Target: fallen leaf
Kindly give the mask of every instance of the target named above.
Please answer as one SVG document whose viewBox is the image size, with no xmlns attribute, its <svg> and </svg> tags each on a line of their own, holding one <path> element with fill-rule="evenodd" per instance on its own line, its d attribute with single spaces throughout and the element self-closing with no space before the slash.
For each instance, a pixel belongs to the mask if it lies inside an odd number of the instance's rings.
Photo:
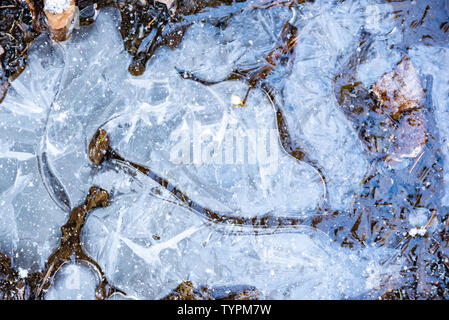
<svg viewBox="0 0 449 320">
<path fill-rule="evenodd" d="M 385 74 L 373 85 L 372 89 L 379 103 L 381 108 L 378 112 L 387 112 L 393 115 L 418 107 L 424 98 L 424 90 L 420 78 L 416 69 L 413 65 L 408 57 L 404 57 L 394 70 Z"/>
</svg>

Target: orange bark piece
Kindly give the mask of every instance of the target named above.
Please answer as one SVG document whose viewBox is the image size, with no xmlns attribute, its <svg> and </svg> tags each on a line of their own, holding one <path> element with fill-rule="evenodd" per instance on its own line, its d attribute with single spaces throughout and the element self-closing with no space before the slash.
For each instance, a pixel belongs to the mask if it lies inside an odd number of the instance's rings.
<svg viewBox="0 0 449 320">
<path fill-rule="evenodd" d="M 75 13 L 75 0 L 72 0 L 70 5 L 67 9 L 60 13 L 54 13 L 48 10 L 44 10 L 48 22 L 49 28 L 53 36 L 53 39 L 59 41 L 64 41 L 70 36 L 71 26 L 72 25 Z"/>
</svg>

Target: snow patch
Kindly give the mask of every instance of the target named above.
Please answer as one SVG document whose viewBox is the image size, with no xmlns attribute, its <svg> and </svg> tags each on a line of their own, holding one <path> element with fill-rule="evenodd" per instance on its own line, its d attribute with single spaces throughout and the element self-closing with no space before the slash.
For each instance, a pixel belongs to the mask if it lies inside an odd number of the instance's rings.
<svg viewBox="0 0 449 320">
<path fill-rule="evenodd" d="M 71 7 L 72 0 L 45 0 L 45 2 L 44 9 L 54 14 L 60 14 L 66 10 Z"/>
</svg>

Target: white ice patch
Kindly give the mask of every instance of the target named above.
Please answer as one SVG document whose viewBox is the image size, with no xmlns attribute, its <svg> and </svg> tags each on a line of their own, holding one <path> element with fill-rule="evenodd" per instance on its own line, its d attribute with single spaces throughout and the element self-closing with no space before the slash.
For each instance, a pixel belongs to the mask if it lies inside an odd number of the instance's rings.
<svg viewBox="0 0 449 320">
<path fill-rule="evenodd" d="M 50 12 L 55 14 L 59 14 L 63 12 L 69 8 L 71 4 L 72 0 L 44 0 L 45 5 L 44 8 L 45 10 L 50 11 Z"/>
</svg>

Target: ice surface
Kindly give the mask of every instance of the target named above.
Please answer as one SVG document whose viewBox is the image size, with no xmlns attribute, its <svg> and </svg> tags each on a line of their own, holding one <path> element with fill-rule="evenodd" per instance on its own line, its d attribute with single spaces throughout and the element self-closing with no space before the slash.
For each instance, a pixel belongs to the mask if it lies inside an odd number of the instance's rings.
<svg viewBox="0 0 449 320">
<path fill-rule="evenodd" d="M 65 213 L 59 209 L 51 199 L 42 183 L 38 170 L 36 155 L 40 137 L 44 130 L 46 118 L 52 101 L 58 88 L 58 77 L 63 64 L 56 51 L 46 42 L 45 37 L 38 38 L 30 51 L 29 65 L 19 78 L 12 82 L 7 96 L 0 106 L 0 173 L 1 177 L 0 188 L 0 252 L 11 256 L 15 267 L 32 272 L 41 270 L 46 258 L 57 245 L 59 229 L 65 218 Z"/>
<path fill-rule="evenodd" d="M 232 108 L 232 98 L 244 96 L 247 85 L 240 81 L 229 81 L 209 87 L 180 78 L 174 67 L 190 71 L 206 79 L 221 80 L 232 70 L 251 67 L 272 49 L 272 42 L 291 13 L 286 8 L 270 11 L 266 14 L 256 10 L 237 16 L 227 29 L 221 30 L 206 24 L 197 24 L 190 28 L 179 48 L 173 51 L 166 48 L 160 50 L 150 62 L 143 77 L 135 78 L 122 71 L 128 62 L 112 21 L 93 25 L 88 35 L 75 34 L 73 39 L 64 44 L 66 61 L 75 62 L 77 69 L 66 68 L 63 85 L 49 119 L 46 144 L 48 156 L 56 175 L 68 191 L 71 202 L 79 201 L 88 188 L 89 165 L 82 141 L 88 140 L 98 126 L 112 118 L 106 125 L 113 141 L 113 147 L 125 158 L 145 165 L 180 189 L 190 198 L 205 207 L 242 216 L 254 216 L 268 213 L 280 215 L 300 214 L 319 206 L 325 193 L 322 177 L 312 166 L 295 160 L 283 151 L 277 139 L 275 117 L 268 97 L 260 90 L 252 90 L 247 109 Z M 330 200 L 334 209 L 347 209 L 367 168 L 360 141 L 349 123 L 338 109 L 332 94 L 332 75 L 339 55 L 355 48 L 360 26 L 365 22 L 366 4 L 347 3 L 332 9 L 333 15 L 329 14 L 330 4 L 320 2 L 306 7 L 297 22 L 301 32 L 297 50 L 295 67 L 285 86 L 286 103 L 283 109 L 295 146 L 302 148 L 324 169 Z M 100 42 L 95 39 L 96 33 L 112 35 Z M 238 32 L 250 22 L 254 25 L 247 33 Z M 109 63 L 114 64 L 116 72 L 112 73 Z M 376 27 L 384 32 L 385 24 Z M 102 55 L 106 47 L 109 55 Z"/>
<path fill-rule="evenodd" d="M 233 108 L 233 96 L 243 97 L 248 86 L 242 81 L 229 81 L 209 86 L 182 79 L 174 68 L 186 69 L 212 81 L 222 79 L 235 68 L 248 68 L 265 57 L 290 13 L 286 8 L 263 12 L 255 10 L 232 18 L 228 28 L 222 30 L 205 23 L 191 27 L 177 50 L 161 48 L 150 61 L 143 76 L 136 78 L 128 74 L 129 57 L 124 51 L 118 28 L 117 11 L 102 10 L 94 24 L 75 31 L 67 42 L 49 45 L 42 37 L 33 46 L 26 71 L 13 82 L 6 98 L 0 106 L 0 213 L 0 252 L 12 255 L 17 265 L 34 271 L 40 269 L 57 242 L 67 213 L 52 201 L 38 172 L 37 157 L 47 156 L 48 167 L 68 195 L 72 208 L 82 202 L 91 184 L 96 184 L 112 193 L 111 207 L 97 210 L 89 215 L 83 236 L 86 251 L 101 265 L 111 283 L 136 298 L 161 298 L 186 279 L 205 286 L 238 285 L 256 286 L 264 298 L 330 298 L 361 297 L 376 289 L 390 277 L 393 284 L 398 266 L 380 264 L 385 258 L 396 253 L 393 249 L 368 248 L 358 251 L 341 248 L 324 233 L 304 226 L 282 230 L 270 230 L 256 236 L 248 228 L 212 225 L 149 178 L 133 171 L 135 178 L 117 164 L 109 164 L 102 169 L 94 168 L 87 158 L 87 144 L 97 128 L 103 125 L 111 137 L 113 147 L 125 158 L 145 165 L 178 187 L 193 200 L 212 209 L 232 215 L 250 217 L 266 214 L 288 216 L 306 216 L 321 204 L 324 192 L 321 177 L 314 168 L 289 156 L 281 147 L 277 134 L 275 113 L 267 95 L 260 89 L 251 90 L 246 108 Z M 366 7 L 375 3 L 348 1 L 331 8 L 325 1 L 306 5 L 296 23 L 300 31 L 294 68 L 284 86 L 277 88 L 286 100 L 283 109 L 294 143 L 308 152 L 324 170 L 328 181 L 329 203 L 333 209 L 347 209 L 367 168 L 361 145 L 351 125 L 345 118 L 334 101 L 331 75 L 340 58 L 356 49 L 359 29 L 365 21 Z M 66 265 L 60 272 L 46 298 L 73 297 L 92 298 L 93 278 L 85 266 Z M 370 30 L 388 32 L 388 24 L 373 25 Z M 195 144 L 200 141 L 208 147 L 199 154 Z M 237 146 L 238 139 L 246 136 L 242 151 Z M 226 151 L 220 155 L 218 146 L 231 151 L 226 163 Z M 70 286 L 79 279 L 83 291 Z M 375 81 L 366 76 L 366 83 Z"/>
<path fill-rule="evenodd" d="M 299 162 L 285 153 L 280 147 L 274 114 L 268 98 L 257 91 L 250 95 L 246 108 L 231 108 L 231 94 L 243 96 L 246 88 L 239 82 L 229 82 L 206 88 L 200 84 L 180 80 L 175 93 L 171 91 L 170 100 L 165 105 L 154 108 L 145 102 L 140 104 L 124 111 L 126 115 L 116 118 L 104 126 L 117 150 L 124 158 L 146 165 L 173 183 L 192 199 L 205 207 L 242 216 L 255 216 L 273 212 L 273 214 L 289 214 L 315 208 L 324 195 L 324 187 L 320 176 L 311 166 Z M 164 120 L 159 123 L 158 118 L 165 113 Z M 189 92 L 199 92 L 194 95 L 189 97 Z M 174 84 L 177 80 L 176 76 L 170 83 Z"/>
<path fill-rule="evenodd" d="M 410 50 L 410 55 L 417 68 L 424 77 L 431 77 L 432 82 L 431 93 L 432 102 L 435 108 L 434 113 L 439 130 L 440 142 L 440 148 L 445 159 L 444 164 L 445 195 L 442 200 L 442 204 L 448 206 L 449 204 L 449 186 L 447 182 L 449 178 L 449 163 L 447 159 L 449 159 L 449 124 L 447 120 L 449 115 L 449 47 L 438 47 L 416 46 Z"/>
<path fill-rule="evenodd" d="M 180 189 L 190 198 L 204 207 L 234 215 L 251 217 L 268 213 L 275 215 L 299 215 L 318 207 L 324 196 L 325 190 L 322 178 L 314 168 L 291 157 L 283 151 L 278 138 L 275 114 L 269 98 L 262 90 L 252 90 L 246 108 L 233 108 L 231 101 L 233 95 L 244 97 L 248 85 L 241 81 L 228 81 L 210 87 L 181 78 L 175 68 L 197 70 L 191 63 L 182 64 L 186 49 L 193 58 L 202 49 L 197 46 L 197 37 L 207 37 L 214 28 L 206 25 L 199 29 L 193 30 L 197 35 L 195 39 L 187 37 L 182 48 L 174 51 L 163 51 L 154 58 L 148 71 L 141 78 L 134 78 L 124 72 L 127 61 L 113 21 L 105 21 L 104 14 L 91 29 L 88 36 L 76 34 L 64 46 L 65 61 L 75 62 L 76 68 L 66 67 L 56 101 L 49 117 L 44 148 L 55 174 L 65 187 L 72 202 L 80 201 L 89 187 L 88 178 L 91 166 L 86 156 L 86 142 L 106 119 L 111 119 L 104 126 L 111 137 L 113 146 L 125 159 L 145 165 Z M 105 34 L 117 35 L 100 42 L 97 38 Z M 228 59 L 236 54 L 231 47 Z M 216 50 L 212 47 L 210 55 L 217 56 Z M 119 71 L 112 73 L 111 65 Z M 107 59 L 104 53 L 107 47 Z"/>
<path fill-rule="evenodd" d="M 125 103 L 130 93 L 120 88 L 122 82 L 127 75 L 127 66 L 129 59 L 123 48 L 122 41 L 118 32 L 117 13 L 111 10 L 105 10 L 100 16 L 96 23 L 91 26 L 89 32 L 75 32 L 69 40 L 59 45 L 65 64 L 61 77 L 58 93 L 49 116 L 42 145 L 42 152 L 46 152 L 49 163 L 54 174 L 65 188 L 72 204 L 76 204 L 83 200 L 89 188 L 89 176 L 91 168 L 86 155 L 86 139 L 90 138 L 87 132 L 92 118 L 99 122 L 94 125 L 99 125 L 108 118 L 108 113 L 113 113 Z"/>
<path fill-rule="evenodd" d="M 263 298 L 280 299 L 319 299 L 360 297 L 377 288 L 386 281 L 385 275 L 399 271 L 397 265 L 379 263 L 395 251 L 391 250 L 366 249 L 361 252 L 342 249 L 322 232 L 305 226 L 275 230 L 259 230 L 258 235 L 250 228 L 211 224 L 175 202 L 173 197 L 165 190 L 159 195 L 148 193 L 152 186 L 146 184 L 144 176 L 138 174 L 135 183 L 126 187 L 117 176 L 125 174 L 120 170 L 109 170 L 96 176 L 95 181 L 121 193 L 110 207 L 93 212 L 86 225 L 83 234 L 83 242 L 87 252 L 99 262 L 111 283 L 136 299 L 162 298 L 183 281 L 189 280 L 199 286 L 255 286 Z M 388 280 L 393 282 L 398 279 L 394 276 Z M 152 181 L 154 189 L 159 185 Z"/>
<path fill-rule="evenodd" d="M 45 299 L 50 300 L 60 300 L 64 299 L 77 300 L 91 300 L 95 299 L 96 283 L 98 279 L 94 273 L 85 266 L 70 263 L 62 266 L 55 276 L 54 281 L 48 292 L 45 295 Z"/>
<path fill-rule="evenodd" d="M 286 103 L 285 112 L 290 130 L 297 147 L 303 148 L 323 168 L 328 181 L 328 187 L 330 202 L 335 209 L 347 209 L 354 194 L 359 190 L 361 181 L 367 169 L 367 162 L 363 153 L 362 145 L 353 128 L 353 124 L 344 117 L 334 97 L 333 84 L 334 74 L 341 62 L 357 48 L 361 29 L 382 35 L 394 28 L 388 18 L 389 6 L 362 1 L 347 1 L 336 7 L 330 2 L 319 1 L 313 5 L 309 6 L 302 12 L 305 19 L 299 19 L 300 38 L 297 44 L 296 60 L 293 71 L 286 83 L 285 91 Z M 361 79 L 374 81 L 383 71 L 372 58 L 377 69 L 371 68 L 362 74 Z M 376 16 L 366 14 L 383 12 L 382 23 L 378 23 Z"/>
</svg>

